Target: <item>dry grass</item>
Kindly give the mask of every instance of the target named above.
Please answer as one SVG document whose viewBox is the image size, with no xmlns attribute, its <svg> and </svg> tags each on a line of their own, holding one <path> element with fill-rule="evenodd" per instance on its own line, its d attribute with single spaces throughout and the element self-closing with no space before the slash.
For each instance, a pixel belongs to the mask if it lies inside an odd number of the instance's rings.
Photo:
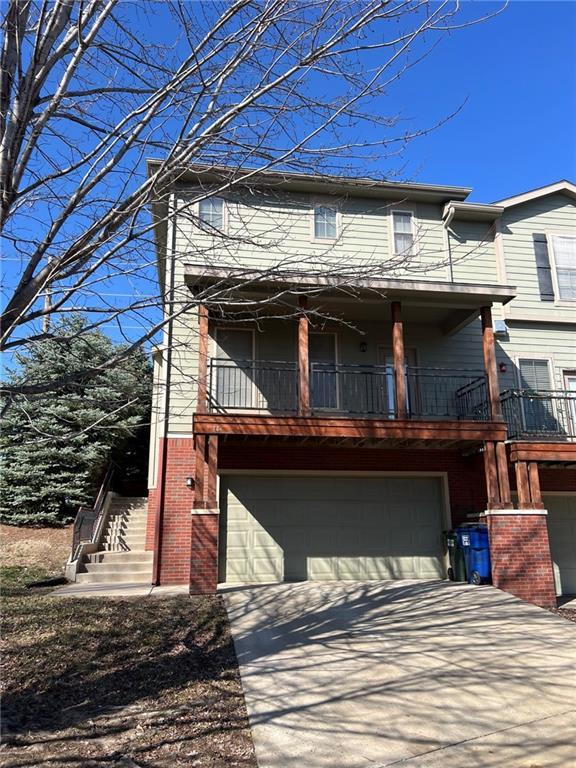
<svg viewBox="0 0 576 768">
<path fill-rule="evenodd" d="M 3 768 L 88 768 L 107 765 L 116 768 L 170 768 L 242 766 L 252 768 L 256 765 L 232 640 L 221 598 L 74 599 L 49 597 L 49 590 L 27 589 L 25 583 L 60 571 L 62 557 L 58 554 L 48 572 L 36 563 L 3 567 L 3 605 L 4 625 L 2 675 L 5 732 L 0 756 Z M 46 548 L 30 544 L 32 550 L 44 553 Z M 27 546 L 19 542 L 15 551 L 24 552 Z"/>
<path fill-rule="evenodd" d="M 20 566 L 41 568 L 52 575 L 60 575 L 63 571 L 64 565 L 70 553 L 72 538 L 72 525 L 56 528 L 41 528 L 12 526 L 0 524 L 0 566 Z"/>
</svg>

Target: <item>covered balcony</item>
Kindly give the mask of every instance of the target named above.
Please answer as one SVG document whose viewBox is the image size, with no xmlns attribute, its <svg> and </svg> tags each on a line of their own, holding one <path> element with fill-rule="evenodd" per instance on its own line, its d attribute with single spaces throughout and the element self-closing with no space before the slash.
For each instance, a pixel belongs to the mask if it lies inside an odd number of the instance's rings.
<svg viewBox="0 0 576 768">
<path fill-rule="evenodd" d="M 351 437 L 361 442 L 445 447 L 506 439 L 506 428 L 502 417 L 490 305 L 510 301 L 514 289 L 504 286 L 401 280 L 374 280 L 346 291 L 326 285 L 287 284 L 278 304 L 259 311 L 257 317 L 235 318 L 200 307 L 200 353 L 198 402 L 194 422 L 194 433 L 223 435 L 341 439 Z M 258 307 L 271 288 L 259 281 L 256 286 L 239 288 L 248 307 L 251 296 Z M 192 290 L 207 292 L 206 281 L 216 280 L 221 293 L 224 275 L 197 276 L 190 267 L 189 284 Z M 469 326 L 465 341 L 458 332 Z"/>
</svg>

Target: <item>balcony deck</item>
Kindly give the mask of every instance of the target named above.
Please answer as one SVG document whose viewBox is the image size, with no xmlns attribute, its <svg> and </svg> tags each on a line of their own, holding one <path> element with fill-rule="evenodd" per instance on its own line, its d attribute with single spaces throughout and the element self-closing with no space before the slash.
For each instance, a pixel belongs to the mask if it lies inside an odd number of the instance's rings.
<svg viewBox="0 0 576 768">
<path fill-rule="evenodd" d="M 491 421 L 409 420 L 341 417 L 333 418 L 318 416 L 285 416 L 239 413 L 217 414 L 196 414 L 194 416 L 194 434 L 214 434 L 224 438 L 251 438 L 287 440 L 303 442 L 312 440 L 316 443 L 332 442 L 336 441 L 349 445 L 366 445 L 399 448 L 419 447 L 452 448 L 457 446 L 478 444 L 484 441 L 498 441 L 506 439 L 506 426 L 503 422 Z"/>
<path fill-rule="evenodd" d="M 510 457 L 512 461 L 542 462 L 549 466 L 568 467 L 576 468 L 576 393 L 568 390 L 537 390 L 519 389 L 508 390 L 502 394 L 502 407 L 504 416 L 507 422 L 510 442 Z"/>
<path fill-rule="evenodd" d="M 216 434 L 226 438 L 259 438 L 285 440 L 341 441 L 347 443 L 407 447 L 411 446 L 447 448 L 464 444 L 471 445 L 488 440 L 498 441 L 506 439 L 506 425 L 490 419 L 486 377 L 483 372 L 448 369 L 406 368 L 407 417 L 398 418 L 395 403 L 395 380 L 392 365 L 364 365 L 360 366 L 320 363 L 311 363 L 309 370 L 309 412 L 299 412 L 299 374 L 296 362 L 236 361 L 213 359 L 209 363 L 208 413 L 197 413 L 194 418 L 194 432 L 201 434 Z"/>
</svg>

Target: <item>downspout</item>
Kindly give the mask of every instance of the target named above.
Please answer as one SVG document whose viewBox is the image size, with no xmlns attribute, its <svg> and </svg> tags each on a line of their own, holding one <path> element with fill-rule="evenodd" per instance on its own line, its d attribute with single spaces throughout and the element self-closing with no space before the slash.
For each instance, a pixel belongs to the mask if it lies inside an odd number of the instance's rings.
<svg viewBox="0 0 576 768">
<path fill-rule="evenodd" d="M 171 366 L 173 339 L 173 325 L 175 286 L 175 265 L 176 243 L 175 235 L 176 229 L 172 220 L 171 233 L 168 305 L 169 319 L 166 327 L 165 346 L 164 408 L 163 409 L 164 433 L 161 439 L 158 473 L 157 492 L 157 512 L 155 522 L 152 579 L 152 585 L 157 587 L 160 583 L 161 559 L 161 551 L 163 535 L 163 523 L 165 504 L 165 491 L 167 471 L 168 429 L 169 422 Z M 172 205 L 171 220 L 174 215 L 174 206 Z"/>
<path fill-rule="evenodd" d="M 449 262 L 450 282 L 454 282 L 453 266 L 452 257 L 450 238 L 449 227 L 453 219 L 455 214 L 455 210 L 453 206 L 451 206 L 448 215 L 444 221 L 444 225 L 446 232 L 448 250 Z"/>
</svg>

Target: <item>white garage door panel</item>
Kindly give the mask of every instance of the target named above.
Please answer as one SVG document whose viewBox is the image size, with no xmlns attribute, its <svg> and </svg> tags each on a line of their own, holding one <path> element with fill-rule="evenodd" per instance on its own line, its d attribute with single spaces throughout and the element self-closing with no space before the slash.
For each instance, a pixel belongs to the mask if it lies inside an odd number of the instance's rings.
<svg viewBox="0 0 576 768">
<path fill-rule="evenodd" d="M 380 478 L 231 476 L 222 483 L 224 490 L 221 542 L 222 579 L 232 583 L 292 580 L 350 580 L 400 578 L 442 578 L 444 574 L 442 543 L 442 495 L 438 478 Z"/>
<path fill-rule="evenodd" d="M 557 593 L 563 595 L 576 594 L 576 495 L 559 496 L 555 495 L 545 496 L 544 500 L 548 513 L 548 525 L 551 554 L 554 567 Z"/>
</svg>

